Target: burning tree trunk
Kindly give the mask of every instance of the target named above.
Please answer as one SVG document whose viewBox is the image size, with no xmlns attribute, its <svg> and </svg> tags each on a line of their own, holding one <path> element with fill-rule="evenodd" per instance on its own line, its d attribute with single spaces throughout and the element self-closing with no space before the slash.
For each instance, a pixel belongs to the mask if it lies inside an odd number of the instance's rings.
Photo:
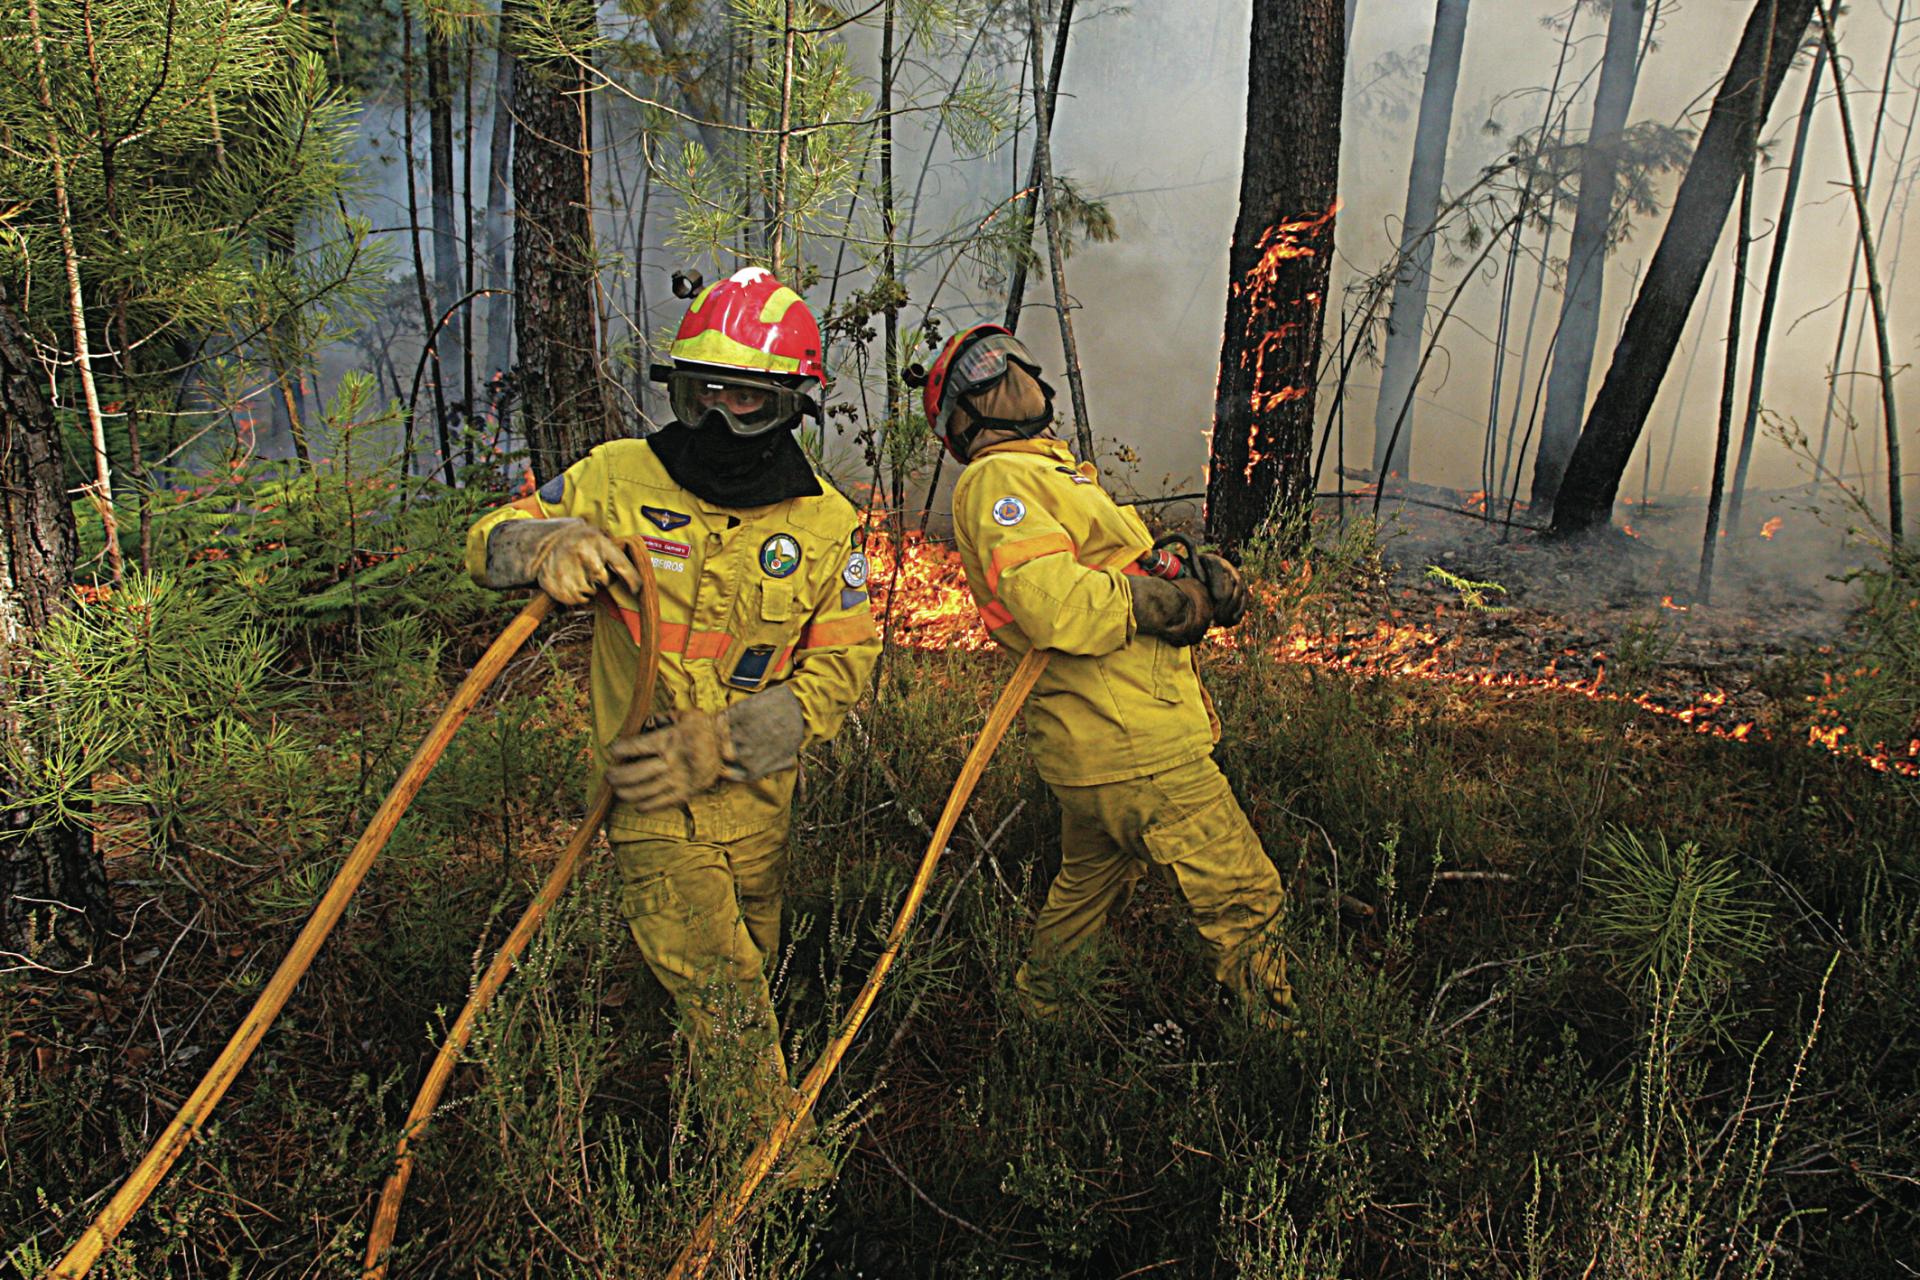
<svg viewBox="0 0 1920 1280">
<path fill-rule="evenodd" d="M 15 699 L 35 681 L 32 648 L 37 634 L 64 606 L 70 592 L 79 539 L 65 486 L 58 426 L 39 389 L 44 381 L 10 309 L 0 300 L 0 661 L 0 728 L 20 749 L 19 758 L 31 767 L 35 757 L 34 736 L 13 711 Z M 111 901 L 104 868 L 85 824 L 55 821 L 19 800 L 21 781 L 0 764 L 0 971 L 26 964 L 88 956 L 104 940 L 111 921 Z"/>
<path fill-rule="evenodd" d="M 1566 472 L 1556 501 L 1553 528 L 1557 534 L 1576 534 L 1609 523 L 1618 487 L 1678 342 L 1755 142 L 1755 120 L 1764 122 L 1813 14 L 1814 0 L 1757 0 L 1676 197 L 1665 229 Z"/>
<path fill-rule="evenodd" d="M 1271 513 L 1306 511 L 1311 503 L 1311 450 L 1317 372 L 1333 239 L 1346 45 L 1343 0 L 1257 0 L 1253 7 L 1246 133 L 1240 205 L 1230 252 L 1230 280 L 1210 455 L 1207 536 L 1231 549 L 1240 546 Z"/>
<path fill-rule="evenodd" d="M 1408 475 L 1412 428 L 1411 399 L 1416 393 L 1443 175 L 1466 26 L 1468 0 L 1438 0 L 1417 125 L 1394 292 L 1388 316 L 1375 427 L 1374 466 L 1376 480 L 1383 484 L 1388 474 Z"/>
<path fill-rule="evenodd" d="M 573 59 L 542 50 L 523 53 L 516 65 L 513 154 L 515 336 L 522 422 L 535 474 L 543 480 L 558 474 L 608 436 L 609 415 L 598 356 L 592 235 L 590 219 L 591 101 L 581 67 Z M 590 11 L 556 7 L 552 32 L 572 48 L 585 43 L 592 31 L 560 24 L 570 17 L 591 23 Z"/>
<path fill-rule="evenodd" d="M 1582 168 L 1578 201 L 1568 257 L 1568 281 L 1552 371 L 1549 378 L 1531 494 L 1532 510 L 1540 516 L 1551 511 L 1567 461 L 1577 442 L 1588 389 L 1597 334 L 1607 248 L 1623 134 L 1637 79 L 1638 46 L 1647 0 L 1614 0 L 1601 72 Z"/>
</svg>

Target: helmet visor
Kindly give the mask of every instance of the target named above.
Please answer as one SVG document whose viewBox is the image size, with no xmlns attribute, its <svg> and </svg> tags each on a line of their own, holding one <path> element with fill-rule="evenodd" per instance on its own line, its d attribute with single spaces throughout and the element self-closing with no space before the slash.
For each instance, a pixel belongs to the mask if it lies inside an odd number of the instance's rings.
<svg viewBox="0 0 1920 1280">
<path fill-rule="evenodd" d="M 1009 334 L 989 334 L 960 352 L 949 371 L 938 428 L 943 434 L 949 423 L 953 409 L 961 397 L 971 395 L 990 387 L 1005 376 L 1010 362 L 1018 363 L 1037 377 L 1041 367 L 1021 341 Z"/>
<path fill-rule="evenodd" d="M 751 378 L 735 378 L 703 371 L 674 370 L 667 380 L 671 409 L 680 421 L 691 426 L 701 426 L 709 414 L 718 414 L 733 434 L 752 437 L 792 423 L 812 405 L 805 391 Z"/>
</svg>

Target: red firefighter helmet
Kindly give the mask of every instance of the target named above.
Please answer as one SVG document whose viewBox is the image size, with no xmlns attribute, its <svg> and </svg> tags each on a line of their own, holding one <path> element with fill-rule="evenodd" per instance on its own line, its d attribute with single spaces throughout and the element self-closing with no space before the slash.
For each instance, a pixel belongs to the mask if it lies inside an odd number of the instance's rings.
<svg viewBox="0 0 1920 1280">
<path fill-rule="evenodd" d="M 954 457 L 961 462 L 968 460 L 951 433 L 952 414 L 961 397 L 988 390 L 1005 376 L 1010 361 L 1019 364 L 1038 381 L 1041 366 L 1024 345 L 1004 326 L 990 322 L 977 324 L 949 338 L 924 376 L 923 405 L 930 428 Z M 1052 388 L 1040 381 L 1049 408 L 1037 418 L 1019 420 L 977 419 L 974 427 L 1003 427 L 1031 436 L 1051 422 Z M 917 370 L 912 370 L 908 376 L 916 381 Z"/>
<path fill-rule="evenodd" d="M 697 292 L 670 347 L 671 366 L 653 366 L 653 380 L 668 384 L 670 405 L 681 422 L 697 427 L 716 414 L 735 435 L 752 436 L 795 423 L 802 414 L 820 415 L 815 396 L 825 380 L 822 337 L 814 316 L 798 294 L 784 286 L 764 267 L 748 267 Z M 757 397 L 764 397 L 758 407 L 744 408 Z"/>
</svg>

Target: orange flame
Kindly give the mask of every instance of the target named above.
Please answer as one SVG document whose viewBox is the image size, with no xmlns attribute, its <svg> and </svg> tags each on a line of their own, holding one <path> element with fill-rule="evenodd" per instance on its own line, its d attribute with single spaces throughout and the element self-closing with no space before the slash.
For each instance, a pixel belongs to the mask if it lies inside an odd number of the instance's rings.
<svg viewBox="0 0 1920 1280">
<path fill-rule="evenodd" d="M 1763 538 L 1771 540 L 1785 523 L 1782 517 L 1775 516 L 1764 523 L 1760 531 Z"/>
</svg>

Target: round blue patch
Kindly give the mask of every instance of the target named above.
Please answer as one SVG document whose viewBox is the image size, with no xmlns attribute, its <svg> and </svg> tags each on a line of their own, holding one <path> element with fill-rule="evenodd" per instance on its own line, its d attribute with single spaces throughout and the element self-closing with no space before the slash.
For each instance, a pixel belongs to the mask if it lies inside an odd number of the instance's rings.
<svg viewBox="0 0 1920 1280">
<path fill-rule="evenodd" d="M 1023 520 L 1026 513 L 1025 505 L 1019 498 L 1008 495 L 999 499 L 992 505 L 991 514 L 995 522 L 1004 527 L 1010 527 L 1018 524 Z"/>
<path fill-rule="evenodd" d="M 784 578 L 793 574 L 799 567 L 801 560 L 801 549 L 796 539 L 781 532 L 770 537 L 762 545 L 759 555 L 760 563 L 765 573 L 773 578 Z"/>
</svg>

